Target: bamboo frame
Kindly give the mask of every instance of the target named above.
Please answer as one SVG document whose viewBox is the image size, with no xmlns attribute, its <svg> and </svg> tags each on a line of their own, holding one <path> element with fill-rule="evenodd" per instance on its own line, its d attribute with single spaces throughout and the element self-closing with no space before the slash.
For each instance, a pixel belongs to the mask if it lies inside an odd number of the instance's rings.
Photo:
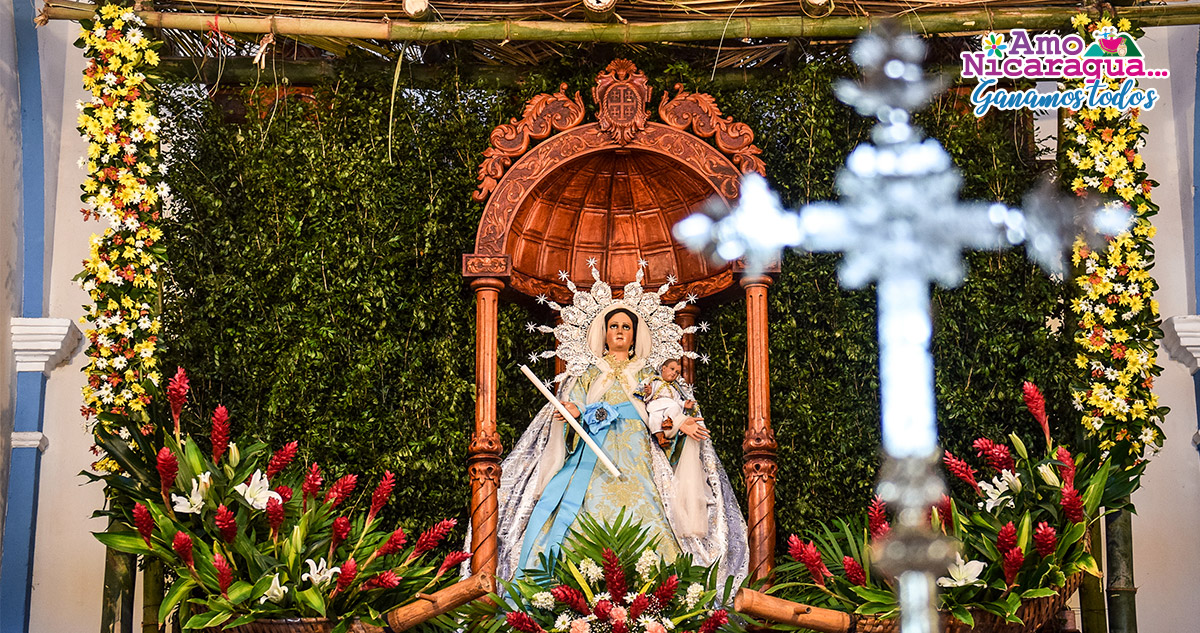
<svg viewBox="0 0 1200 633">
<path fill-rule="evenodd" d="M 678 42 L 751 38 L 853 38 L 880 19 L 870 16 L 832 16 L 816 19 L 798 16 L 699 19 L 649 23 L 610 24 L 543 21 L 470 21 L 417 23 L 409 21 L 312 18 L 277 15 L 259 17 L 205 13 L 170 13 L 142 10 L 136 13 L 152 28 L 204 31 L 217 27 L 224 32 L 407 41 L 489 40 L 630 43 Z M 913 32 L 929 34 L 968 33 L 1018 28 L 1044 29 L 1064 26 L 1076 9 L 1024 7 L 1015 8 L 909 13 L 892 17 Z M 1200 5 L 1178 4 L 1121 8 L 1120 13 L 1143 27 L 1200 24 Z M 59 19 L 72 20 L 91 19 L 95 5 L 64 0 L 49 0 L 38 20 Z"/>
</svg>

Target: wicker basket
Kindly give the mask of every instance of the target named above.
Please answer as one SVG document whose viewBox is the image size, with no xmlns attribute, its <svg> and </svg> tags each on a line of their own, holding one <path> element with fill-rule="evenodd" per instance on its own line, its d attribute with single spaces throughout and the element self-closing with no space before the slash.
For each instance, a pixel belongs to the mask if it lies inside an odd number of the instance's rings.
<svg viewBox="0 0 1200 633">
<path fill-rule="evenodd" d="M 1023 601 L 1017 614 L 1024 623 L 1020 625 L 1006 622 L 1002 619 L 989 613 L 975 609 L 971 611 L 976 626 L 970 627 L 945 612 L 941 612 L 941 630 L 945 633 L 1023 633 L 1037 630 L 1051 620 L 1062 608 L 1078 588 L 1082 581 L 1082 574 L 1076 574 L 1069 578 L 1056 595 Z M 873 616 L 859 616 L 853 619 L 849 633 L 900 633 L 900 623 L 898 618 L 880 619 Z"/>
</svg>

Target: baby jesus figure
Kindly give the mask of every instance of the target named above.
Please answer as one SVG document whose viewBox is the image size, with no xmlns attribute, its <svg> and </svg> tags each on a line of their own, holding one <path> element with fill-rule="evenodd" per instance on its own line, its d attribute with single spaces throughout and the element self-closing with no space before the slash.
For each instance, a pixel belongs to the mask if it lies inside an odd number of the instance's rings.
<svg viewBox="0 0 1200 633">
<path fill-rule="evenodd" d="M 647 379 L 639 390 L 648 412 L 650 432 L 660 446 L 665 450 L 669 448 L 679 432 L 699 442 L 709 437 L 709 433 L 702 420 L 690 386 L 680 379 L 681 363 L 680 359 L 669 359 L 662 364 L 658 374 Z"/>
</svg>

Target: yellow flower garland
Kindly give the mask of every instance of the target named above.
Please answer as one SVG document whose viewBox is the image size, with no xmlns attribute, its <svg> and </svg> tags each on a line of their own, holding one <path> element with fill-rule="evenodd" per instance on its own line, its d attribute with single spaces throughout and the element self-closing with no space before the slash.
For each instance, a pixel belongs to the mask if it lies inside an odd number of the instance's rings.
<svg viewBox="0 0 1200 633">
<path fill-rule="evenodd" d="M 1154 378 L 1162 371 L 1156 364 L 1157 338 L 1161 337 L 1158 304 L 1152 294 L 1159 288 L 1151 275 L 1155 229 L 1150 220 L 1159 208 L 1149 197 L 1156 183 L 1148 178 L 1140 151 L 1145 146 L 1145 126 L 1138 121 L 1139 111 L 1094 108 L 1068 112 L 1060 142 L 1062 175 L 1076 195 L 1124 201 L 1136 215 L 1132 229 L 1110 240 L 1104 250 L 1092 250 L 1080 239 L 1073 245 L 1073 281 L 1081 292 L 1070 304 L 1078 326 L 1074 340 L 1079 349 L 1075 364 L 1084 374 L 1071 393 L 1088 437 L 1095 438 L 1099 449 L 1129 467 L 1145 456 L 1146 450 L 1157 451 L 1163 440 L 1160 426 L 1167 409 L 1158 406 L 1158 397 L 1152 390 Z M 1097 28 L 1113 25 L 1107 16 L 1095 22 L 1085 14 L 1078 14 L 1071 23 L 1085 39 Z M 1124 18 L 1117 23 L 1118 29 L 1135 37 L 1142 35 Z M 1108 79 L 1110 88 L 1119 88 L 1118 82 Z"/>
<path fill-rule="evenodd" d="M 89 102 L 79 102 L 78 129 L 88 141 L 87 156 L 79 160 L 88 173 L 82 185 L 85 219 L 98 219 L 108 224 L 101 234 L 93 234 L 83 272 L 76 278 L 93 301 L 80 321 L 91 324 L 87 331 L 89 364 L 84 368 L 89 381 L 83 389 L 85 418 L 109 431 L 123 433 L 146 420 L 145 410 L 161 377 L 155 354 L 160 324 L 158 313 L 159 288 L 156 276 L 162 261 L 161 230 L 157 225 L 162 201 L 170 195 L 168 186 L 160 180 L 165 170 L 159 159 L 158 138 L 159 122 L 151 95 L 154 87 L 145 72 L 158 64 L 157 44 L 143 32 L 144 23 L 127 5 L 99 4 L 93 21 L 85 22 L 79 43 L 90 60 L 84 74 L 84 86 L 93 94 Z M 93 466 L 99 470 L 113 470 L 116 464 L 104 457 Z"/>
</svg>

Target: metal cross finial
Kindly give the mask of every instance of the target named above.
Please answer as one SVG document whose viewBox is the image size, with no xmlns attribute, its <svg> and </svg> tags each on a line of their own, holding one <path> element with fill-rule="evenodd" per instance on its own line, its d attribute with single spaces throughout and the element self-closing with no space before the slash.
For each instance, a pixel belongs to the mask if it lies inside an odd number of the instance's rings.
<svg viewBox="0 0 1200 633">
<path fill-rule="evenodd" d="M 719 261 L 743 257 L 751 273 L 778 257 L 781 249 L 793 245 L 809 251 L 839 251 L 845 254 L 838 274 L 842 285 L 856 289 L 877 282 L 883 444 L 888 457 L 878 491 L 897 511 L 900 522 L 875 559 L 898 577 L 903 633 L 929 633 L 936 629 L 933 574 L 944 569 L 951 550 L 945 541 L 930 534 L 924 512 L 945 487 L 937 470 L 937 436 L 931 343 L 930 283 L 954 287 L 964 279 L 962 251 L 1027 243 L 1030 256 L 1054 273 L 1062 269 L 1062 255 L 1080 221 L 1076 206 L 1058 201 L 1046 188 L 1025 201 L 1026 212 L 998 203 L 960 201 L 961 178 L 944 148 L 911 125 L 911 111 L 925 104 L 942 84 L 926 78 L 921 69 L 925 48 L 922 41 L 890 24 L 860 38 L 851 54 L 864 70 L 861 83 L 839 82 L 838 96 L 863 114 L 879 119 L 872 132 L 873 143 L 862 143 L 851 153 L 835 181 L 842 201 L 812 203 L 797 212 L 785 210 L 760 176 L 745 175 L 737 208 L 711 205 L 677 224 L 674 235 L 690 247 Z M 1110 210 L 1102 214 L 1113 231 L 1113 220 L 1129 214 Z"/>
</svg>

